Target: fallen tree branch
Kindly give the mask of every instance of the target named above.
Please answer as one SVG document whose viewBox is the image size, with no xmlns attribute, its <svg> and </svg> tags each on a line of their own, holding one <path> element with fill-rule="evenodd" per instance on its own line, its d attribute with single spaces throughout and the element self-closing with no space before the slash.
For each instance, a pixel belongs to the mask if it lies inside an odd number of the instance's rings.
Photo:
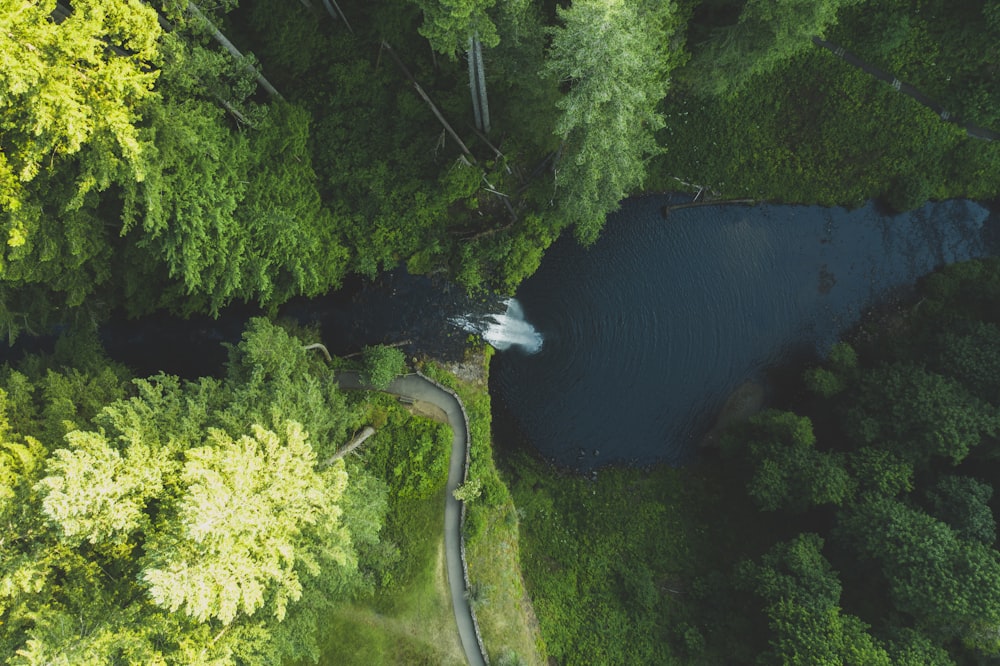
<svg viewBox="0 0 1000 666">
<path fill-rule="evenodd" d="M 322 463 L 319 468 L 322 469 L 328 467 L 338 460 L 342 458 L 362 444 L 377 431 L 370 425 L 366 425 L 363 429 L 344 446 Z"/>
</svg>

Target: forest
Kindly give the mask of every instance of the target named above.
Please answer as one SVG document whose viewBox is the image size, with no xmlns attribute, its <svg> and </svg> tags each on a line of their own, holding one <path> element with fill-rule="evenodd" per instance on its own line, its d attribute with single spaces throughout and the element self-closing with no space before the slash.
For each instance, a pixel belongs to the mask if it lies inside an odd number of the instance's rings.
<svg viewBox="0 0 1000 666">
<path fill-rule="evenodd" d="M 1000 132 L 1000 1 L 886 0 L 219 0 L 0 0 L 0 329 L 7 341 L 60 333 L 55 349 L 26 355 L 0 370 L 0 655 L 10 663 L 137 664 L 444 663 L 432 645 L 390 639 L 371 628 L 387 612 L 420 616 L 434 583 L 436 506 L 443 504 L 446 428 L 377 395 L 340 391 L 323 359 L 306 351 L 322 333 L 273 319 L 283 303 L 398 269 L 510 294 L 562 234 L 591 245 L 611 212 L 629 195 L 680 190 L 698 198 L 857 206 L 872 199 L 897 212 L 951 196 L 994 202 L 1000 192 L 1000 143 L 966 129 Z M 1000 426 L 998 268 L 994 262 L 973 262 L 929 277 L 911 309 L 847 340 L 801 379 L 801 397 L 732 430 L 718 453 L 688 470 L 613 470 L 596 482 L 557 475 L 522 452 L 493 461 L 486 387 L 455 384 L 471 406 L 476 487 L 466 528 L 487 646 L 495 663 L 596 663 L 983 664 L 1000 653 L 1000 581 L 992 484 Z M 95 331 L 104 320 L 162 312 L 212 315 L 241 302 L 255 304 L 270 316 L 250 321 L 223 370 L 189 381 L 165 373 L 143 378 L 107 357 Z M 370 349 L 362 369 L 379 384 L 405 366 L 400 354 Z M 331 459 L 362 425 L 375 422 L 380 432 L 364 458 Z M 843 51 L 920 91 L 945 114 L 846 61 Z M 425 358 L 423 368 L 446 383 L 457 381 Z M 320 625 L 357 639 L 344 646 Z M 532 600 L 539 628 L 535 633 L 523 598 Z"/>
</svg>

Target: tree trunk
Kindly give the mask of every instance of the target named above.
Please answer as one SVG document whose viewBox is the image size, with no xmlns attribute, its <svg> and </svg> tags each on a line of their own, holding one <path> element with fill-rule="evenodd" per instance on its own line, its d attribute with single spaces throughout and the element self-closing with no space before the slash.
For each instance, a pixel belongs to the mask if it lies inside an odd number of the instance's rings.
<svg viewBox="0 0 1000 666">
<path fill-rule="evenodd" d="M 471 34 L 468 39 L 467 59 L 468 63 L 469 81 L 469 89 L 473 108 L 475 125 L 477 129 L 482 130 L 482 117 L 480 107 L 480 103 L 477 85 L 478 78 L 476 74 L 475 39 Z"/>
<path fill-rule="evenodd" d="M 364 427 L 360 433 L 353 438 L 343 447 L 327 459 L 320 465 L 320 469 L 324 469 L 343 457 L 355 449 L 359 446 L 376 432 L 372 426 L 369 425 Z"/>
<path fill-rule="evenodd" d="M 396 54 L 388 42 L 383 40 L 381 45 L 390 55 L 398 67 L 407 77 L 411 82 L 418 94 L 422 98 L 432 111 L 444 128 L 456 142 L 466 157 L 474 164 L 477 162 L 471 152 L 426 93 Z"/>
<path fill-rule="evenodd" d="M 485 72 L 483 60 L 481 43 L 476 32 L 474 36 L 474 46 L 476 63 L 478 90 L 483 122 L 481 129 L 485 134 L 489 134 L 491 126 L 487 94 L 485 78 Z"/>
<path fill-rule="evenodd" d="M 258 83 L 262 87 L 274 98 L 284 101 L 283 97 L 257 69 L 248 64 L 242 53 L 221 33 L 193 2 L 189 2 L 187 8 L 190 13 L 204 22 L 212 34 L 213 38 L 235 58 L 240 61 L 253 72 Z"/>
</svg>

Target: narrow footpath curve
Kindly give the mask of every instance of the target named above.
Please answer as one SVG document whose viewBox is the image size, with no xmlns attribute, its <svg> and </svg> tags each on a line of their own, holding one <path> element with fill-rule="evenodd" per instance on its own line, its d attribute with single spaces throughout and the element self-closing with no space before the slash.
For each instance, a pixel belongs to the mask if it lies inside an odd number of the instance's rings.
<svg viewBox="0 0 1000 666">
<path fill-rule="evenodd" d="M 446 413 L 453 435 L 446 494 L 445 517 L 445 547 L 448 579 L 456 621 L 463 648 L 470 666 L 486 666 L 487 662 L 480 644 L 473 612 L 466 595 L 466 581 L 462 558 L 463 545 L 461 539 L 462 510 L 460 502 L 454 498 L 453 492 L 464 480 L 466 455 L 469 437 L 463 406 L 457 397 L 422 375 L 410 374 L 395 378 L 385 392 L 413 400 L 421 400 L 434 404 Z M 370 389 L 361 383 L 357 373 L 337 373 L 338 384 L 345 389 Z"/>
<path fill-rule="evenodd" d="M 888 83 L 897 91 L 909 96 L 936 113 L 942 120 L 955 123 L 964 128 L 969 136 L 990 141 L 1000 140 L 1000 134 L 988 129 L 964 122 L 954 116 L 942 106 L 925 95 L 913 86 L 901 81 L 891 74 L 864 61 L 854 54 L 835 44 L 817 37 L 811 38 L 815 45 L 830 51 L 847 63 L 866 72 L 872 76 Z"/>
</svg>

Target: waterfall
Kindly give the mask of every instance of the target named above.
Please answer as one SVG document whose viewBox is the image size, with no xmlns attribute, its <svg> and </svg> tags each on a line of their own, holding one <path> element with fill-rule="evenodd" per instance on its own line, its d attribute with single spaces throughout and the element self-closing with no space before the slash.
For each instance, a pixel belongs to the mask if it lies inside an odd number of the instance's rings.
<svg viewBox="0 0 1000 666">
<path fill-rule="evenodd" d="M 523 310 L 515 298 L 508 298 L 503 301 L 506 307 L 504 313 L 493 313 L 482 316 L 461 316 L 450 319 L 451 322 L 467 331 L 480 335 L 484 340 L 497 349 L 502 351 L 518 345 L 529 354 L 537 353 L 542 347 L 543 337 L 524 317 Z"/>
</svg>

